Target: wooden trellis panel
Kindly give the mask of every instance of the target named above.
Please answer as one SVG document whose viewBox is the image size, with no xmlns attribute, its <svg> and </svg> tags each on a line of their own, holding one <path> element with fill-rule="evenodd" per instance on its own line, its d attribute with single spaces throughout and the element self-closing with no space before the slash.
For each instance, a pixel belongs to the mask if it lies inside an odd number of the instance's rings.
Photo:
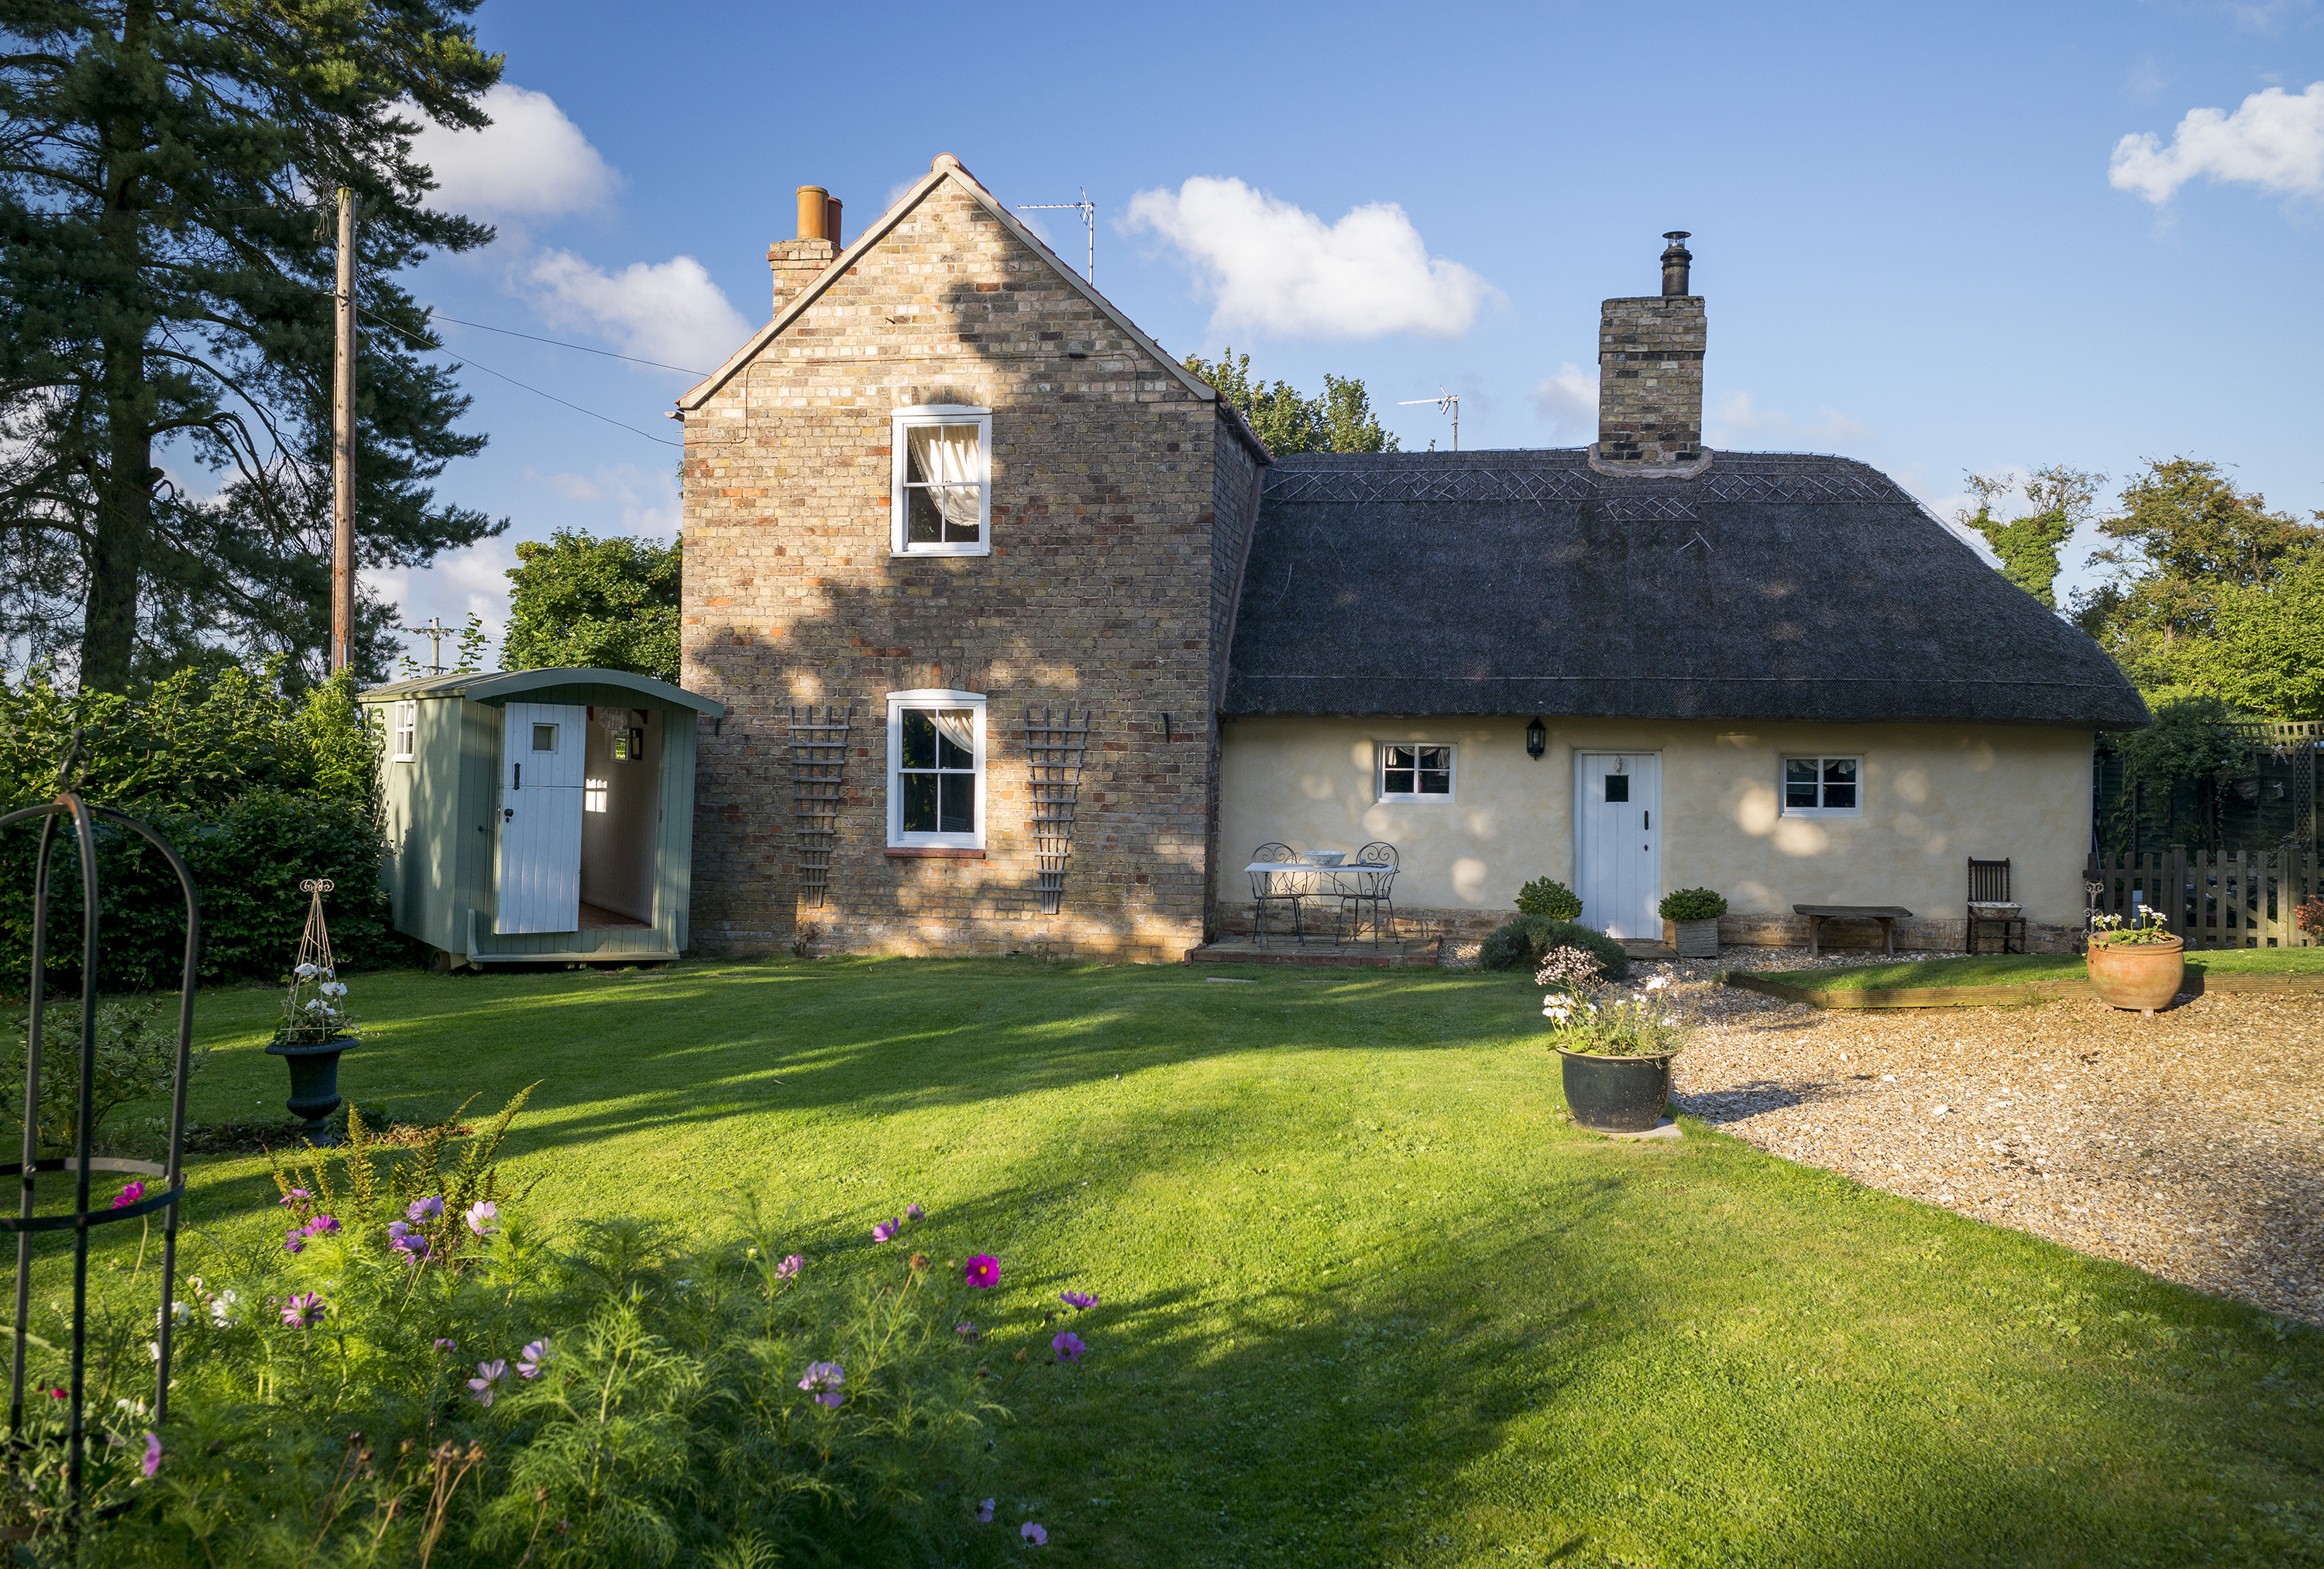
<svg viewBox="0 0 2324 1569">
<path fill-rule="evenodd" d="M 789 709 L 800 900 L 808 908 L 822 908 L 835 834 L 845 760 L 853 712 L 852 704 L 845 708 L 809 706 Z"/>
<path fill-rule="evenodd" d="M 1038 864 L 1040 913 L 1047 916 L 1061 913 L 1064 876 L 1070 846 L 1091 711 L 1084 709 L 1077 717 L 1069 705 L 1059 717 L 1045 705 L 1038 718 L 1028 704 L 1025 709 L 1025 733 Z"/>
</svg>

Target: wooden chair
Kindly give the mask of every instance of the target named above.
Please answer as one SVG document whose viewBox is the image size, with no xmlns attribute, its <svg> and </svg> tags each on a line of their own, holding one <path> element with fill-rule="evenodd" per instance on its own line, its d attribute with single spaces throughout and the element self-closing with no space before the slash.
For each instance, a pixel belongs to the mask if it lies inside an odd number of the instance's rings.
<svg viewBox="0 0 2324 1569">
<path fill-rule="evenodd" d="M 1977 953 L 1981 928 L 2000 927 L 2001 953 L 2025 953 L 2026 920 L 2021 913 L 2003 918 L 1978 911 L 1980 904 L 2012 904 L 2010 859 L 1993 860 L 1968 858 L 1968 901 L 1965 952 Z M 2016 946 L 2011 947 L 2014 928 Z"/>
<path fill-rule="evenodd" d="M 1395 932 L 1391 886 L 1400 864 L 1396 848 L 1383 840 L 1366 844 L 1349 865 L 1339 869 L 1338 888 L 1341 918 L 1349 923 L 1350 940 L 1360 940 L 1363 927 L 1363 908 L 1368 903 L 1371 908 L 1372 941 L 1377 948 L 1381 936 L 1383 914 L 1391 938 Z"/>
<path fill-rule="evenodd" d="M 1255 908 L 1255 941 L 1264 947 L 1266 911 L 1269 904 L 1289 904 L 1294 921 L 1295 940 L 1305 944 L 1300 908 L 1307 895 L 1309 878 L 1305 873 L 1250 871 L 1250 875 Z M 1298 859 L 1296 852 L 1284 843 L 1271 842 L 1260 845 L 1251 855 L 1252 863 L 1290 863 Z"/>
</svg>

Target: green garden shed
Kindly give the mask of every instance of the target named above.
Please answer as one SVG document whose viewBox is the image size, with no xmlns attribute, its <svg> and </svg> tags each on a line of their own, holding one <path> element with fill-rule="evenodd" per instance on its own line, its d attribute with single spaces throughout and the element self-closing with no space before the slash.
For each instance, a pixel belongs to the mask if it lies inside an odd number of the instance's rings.
<svg viewBox="0 0 2324 1569">
<path fill-rule="evenodd" d="M 697 720 L 724 714 L 721 704 L 652 677 L 595 667 L 416 677 L 365 691 L 361 698 L 381 732 L 382 794 L 390 847 L 384 872 L 396 929 L 443 952 L 453 965 L 670 959 L 687 945 Z"/>
</svg>

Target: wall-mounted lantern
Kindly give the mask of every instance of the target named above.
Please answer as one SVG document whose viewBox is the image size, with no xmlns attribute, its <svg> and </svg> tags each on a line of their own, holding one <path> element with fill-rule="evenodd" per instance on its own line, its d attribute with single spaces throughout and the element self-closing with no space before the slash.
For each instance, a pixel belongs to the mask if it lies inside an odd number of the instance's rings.
<svg viewBox="0 0 2324 1569">
<path fill-rule="evenodd" d="M 1537 760 L 1543 756 L 1545 749 L 1546 733 L 1545 726 L 1539 718 L 1536 718 L 1528 725 L 1526 730 L 1526 746 L 1528 756 Z"/>
</svg>

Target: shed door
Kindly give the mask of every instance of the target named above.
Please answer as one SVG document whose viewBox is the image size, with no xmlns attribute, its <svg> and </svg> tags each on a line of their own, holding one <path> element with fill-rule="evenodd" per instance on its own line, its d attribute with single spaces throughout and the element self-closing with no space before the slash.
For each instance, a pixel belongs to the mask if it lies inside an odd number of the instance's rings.
<svg viewBox="0 0 2324 1569">
<path fill-rule="evenodd" d="M 585 706 L 514 702 L 505 704 L 502 750 L 498 896 L 497 933 L 568 932 L 579 928 L 579 879 L 587 712 Z"/>
<path fill-rule="evenodd" d="M 1615 938 L 1659 941 L 1660 847 L 1659 754 L 1577 754 L 1575 891 L 1583 902 L 1581 922 Z"/>
</svg>

